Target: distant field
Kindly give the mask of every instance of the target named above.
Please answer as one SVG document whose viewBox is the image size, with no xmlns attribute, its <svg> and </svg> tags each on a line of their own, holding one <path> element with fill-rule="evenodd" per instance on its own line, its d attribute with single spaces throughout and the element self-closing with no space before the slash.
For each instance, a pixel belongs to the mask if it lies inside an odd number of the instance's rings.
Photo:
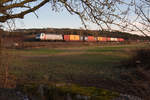
<svg viewBox="0 0 150 100">
<path fill-rule="evenodd" d="M 127 70 L 121 70 L 116 66 L 120 66 L 120 61 L 127 59 L 133 54 L 132 50 L 147 46 L 144 44 L 131 45 L 133 44 L 130 45 L 126 45 L 96 46 L 86 46 L 76 47 L 72 46 L 65 48 L 66 47 L 56 48 L 40 48 L 20 49 L 9 49 L 9 53 L 11 54 L 11 58 L 13 58 L 9 64 L 9 69 L 10 73 L 16 76 L 21 79 L 43 80 L 58 81 L 62 81 L 72 79 L 78 79 L 82 78 L 87 77 L 90 79 L 97 78 L 104 78 L 115 79 L 119 78 L 119 76 L 120 72 L 125 71 Z"/>
</svg>

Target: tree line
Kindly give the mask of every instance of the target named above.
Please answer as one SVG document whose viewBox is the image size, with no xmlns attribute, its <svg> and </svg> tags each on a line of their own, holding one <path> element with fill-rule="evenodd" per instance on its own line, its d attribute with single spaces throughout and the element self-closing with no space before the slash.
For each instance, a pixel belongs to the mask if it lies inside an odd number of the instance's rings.
<svg viewBox="0 0 150 100">
<path fill-rule="evenodd" d="M 5 32 L 4 36 L 5 35 L 10 36 L 21 36 L 30 35 L 34 35 L 44 32 L 42 33 L 50 34 L 48 33 L 53 34 L 61 34 L 65 35 L 69 34 L 67 35 L 72 34 L 78 35 L 91 36 L 96 36 L 109 37 L 124 38 L 126 40 L 131 40 L 129 41 L 135 40 L 133 41 L 138 40 L 148 40 L 149 38 L 145 36 L 141 36 L 136 34 L 126 33 L 128 32 L 114 31 L 110 31 L 94 30 L 89 30 L 77 29 L 61 28 L 62 29 L 56 28 L 46 28 L 40 29 L 36 28 L 38 29 L 20 29 L 14 30 L 14 31 L 10 33 L 11 32 Z"/>
</svg>

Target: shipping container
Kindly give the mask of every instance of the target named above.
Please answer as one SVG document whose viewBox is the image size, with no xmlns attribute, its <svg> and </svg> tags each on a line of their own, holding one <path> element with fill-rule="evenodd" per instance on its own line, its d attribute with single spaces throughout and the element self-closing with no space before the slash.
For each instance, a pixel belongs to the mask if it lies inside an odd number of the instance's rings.
<svg viewBox="0 0 150 100">
<path fill-rule="evenodd" d="M 76 41 L 80 41 L 80 35 L 74 35 L 74 40 Z"/>
<path fill-rule="evenodd" d="M 102 37 L 98 37 L 98 41 L 102 41 Z"/>
<path fill-rule="evenodd" d="M 107 37 L 107 41 L 111 41 L 111 38 L 109 37 Z"/>
<path fill-rule="evenodd" d="M 118 37 L 117 39 L 118 43 L 120 40 Z"/>
<path fill-rule="evenodd" d="M 86 36 L 84 37 L 85 41 L 88 41 L 88 37 Z"/>
<path fill-rule="evenodd" d="M 106 37 L 102 37 L 102 41 L 104 42 L 108 40 L 107 39 Z"/>
<path fill-rule="evenodd" d="M 95 41 L 98 41 L 98 37 L 94 37 Z"/>
<path fill-rule="evenodd" d="M 70 35 L 64 35 L 64 40 L 66 41 L 70 41 Z"/>
<path fill-rule="evenodd" d="M 94 42 L 95 41 L 96 41 L 94 37 L 95 36 L 88 36 L 88 41 Z"/>
<path fill-rule="evenodd" d="M 122 37 L 121 40 L 122 42 L 125 41 Z"/>
<path fill-rule="evenodd" d="M 85 40 L 84 36 L 80 36 L 80 41 L 84 41 Z"/>
<path fill-rule="evenodd" d="M 122 38 L 118 38 L 119 42 L 123 42 L 125 40 Z"/>
<path fill-rule="evenodd" d="M 105 37 L 98 37 L 98 41 L 104 41 L 102 42 L 107 41 L 107 38 Z"/>
<path fill-rule="evenodd" d="M 70 35 L 70 41 L 80 41 L 80 36 L 78 35 Z"/>
<path fill-rule="evenodd" d="M 118 39 L 116 38 L 114 38 L 114 41 L 118 41 Z"/>
<path fill-rule="evenodd" d="M 111 37 L 111 41 L 116 41 L 114 40 L 116 39 Z"/>
</svg>

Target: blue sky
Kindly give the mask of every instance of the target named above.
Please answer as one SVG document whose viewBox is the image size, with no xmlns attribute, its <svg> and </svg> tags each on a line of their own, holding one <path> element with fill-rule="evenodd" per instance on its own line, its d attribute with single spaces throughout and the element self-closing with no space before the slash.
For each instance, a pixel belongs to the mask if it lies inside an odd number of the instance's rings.
<svg viewBox="0 0 150 100">
<path fill-rule="evenodd" d="M 38 19 L 34 13 L 27 14 L 24 18 L 25 19 L 18 19 L 16 20 L 16 24 L 15 29 L 21 29 L 38 28 L 71 28 L 75 29 L 84 28 L 84 25 L 83 27 L 81 20 L 80 22 L 80 18 L 76 15 L 72 15 L 67 11 L 64 9 L 64 10 L 59 12 L 55 12 L 50 9 L 52 9 L 50 4 L 49 3 L 45 5 L 38 10 L 37 9 L 36 14 L 38 15 Z M 88 27 L 87 28 L 91 30 L 99 29 L 97 25 L 88 22 L 87 25 Z M 113 29 L 118 29 L 117 27 L 113 27 Z M 132 33 L 136 33 L 138 32 L 134 32 Z M 132 17 L 134 16 L 129 16 Z"/>
<path fill-rule="evenodd" d="M 84 27 L 79 17 L 80 16 L 74 15 L 76 14 L 72 15 L 67 11 L 66 10 L 66 9 L 61 10 L 63 11 L 57 12 L 50 10 L 52 9 L 50 4 L 48 3 L 36 11 L 37 16 L 38 14 L 38 19 L 34 13 L 30 13 L 26 15 L 25 15 L 24 19 L 17 19 L 16 22 L 16 27 L 15 27 L 16 29 L 21 28 L 21 29 L 28 28 L 73 28 L 78 29 L 82 27 L 83 29 Z M 94 30 L 96 29 L 100 29 L 97 27 L 99 27 L 98 25 L 88 22 L 86 24 L 88 29 Z M 116 27 L 115 29 L 117 29 Z"/>
<path fill-rule="evenodd" d="M 76 15 L 72 15 L 68 12 L 65 10 L 59 12 L 55 12 L 51 10 L 51 8 L 49 4 L 47 4 L 41 8 L 40 9 L 36 11 L 37 16 L 38 14 L 38 19 L 35 14 L 31 13 L 25 16 L 24 19 L 20 19 L 18 20 L 17 18 L 16 23 L 16 28 L 74 28 L 79 29 L 81 26 L 83 29 L 83 26 L 81 22 L 79 17 Z M 88 28 L 93 29 L 97 29 L 97 26 L 93 24 L 90 23 L 90 27 Z"/>
</svg>

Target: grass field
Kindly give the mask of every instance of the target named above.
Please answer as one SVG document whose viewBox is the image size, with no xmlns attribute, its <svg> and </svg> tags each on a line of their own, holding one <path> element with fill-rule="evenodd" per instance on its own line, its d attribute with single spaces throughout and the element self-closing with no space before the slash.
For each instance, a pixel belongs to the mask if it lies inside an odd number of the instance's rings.
<svg viewBox="0 0 150 100">
<path fill-rule="evenodd" d="M 143 47 L 145 47 L 145 44 L 135 44 L 133 45 L 123 45 L 103 46 L 92 46 L 76 47 L 70 46 L 72 47 L 63 48 L 65 47 L 57 48 L 40 48 L 20 49 L 9 49 L 9 53 L 11 54 L 9 66 L 9 70 L 11 74 L 15 75 L 18 78 L 24 79 L 39 80 L 62 81 L 67 80 L 71 78 L 74 79 L 78 79 L 82 78 L 87 77 L 90 79 L 97 78 L 101 78 L 118 79 L 121 72 L 127 70 L 121 70 L 116 66 L 120 66 L 120 61 L 127 59 L 133 54 L 132 50 Z"/>
</svg>

